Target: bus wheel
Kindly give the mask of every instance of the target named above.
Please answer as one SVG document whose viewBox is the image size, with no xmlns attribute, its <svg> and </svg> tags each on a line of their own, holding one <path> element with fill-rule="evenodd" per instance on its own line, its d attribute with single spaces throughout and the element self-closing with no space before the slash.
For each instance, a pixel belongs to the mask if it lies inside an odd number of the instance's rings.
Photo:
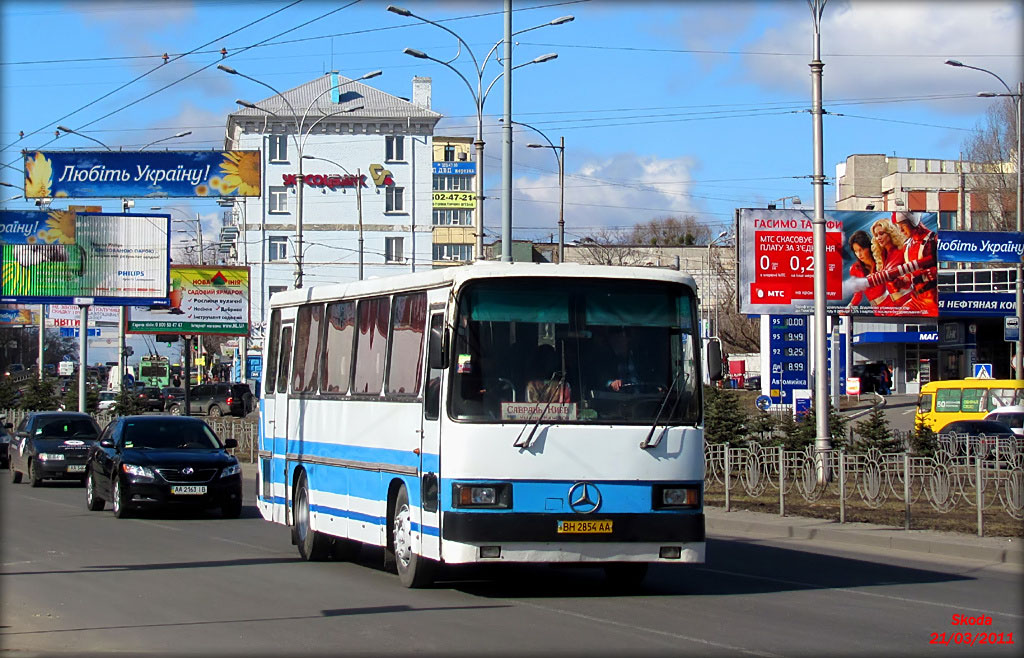
<svg viewBox="0 0 1024 658">
<path fill-rule="evenodd" d="M 299 553 L 304 561 L 322 561 L 326 559 L 330 550 L 330 541 L 328 537 L 311 529 L 309 495 L 306 475 L 303 473 L 300 478 L 295 495 L 294 504 L 294 515 L 295 531 Z"/>
<path fill-rule="evenodd" d="M 605 574 L 608 581 L 613 587 L 622 588 L 630 588 L 639 586 L 645 578 L 648 570 L 648 564 L 643 562 L 619 562 L 604 565 Z"/>
<path fill-rule="evenodd" d="M 403 585 L 410 588 L 418 588 L 430 585 L 433 581 L 433 562 L 416 554 L 412 549 L 412 518 L 406 488 L 402 487 L 399 491 L 396 498 L 391 526 L 394 555 L 398 574 Z"/>
</svg>

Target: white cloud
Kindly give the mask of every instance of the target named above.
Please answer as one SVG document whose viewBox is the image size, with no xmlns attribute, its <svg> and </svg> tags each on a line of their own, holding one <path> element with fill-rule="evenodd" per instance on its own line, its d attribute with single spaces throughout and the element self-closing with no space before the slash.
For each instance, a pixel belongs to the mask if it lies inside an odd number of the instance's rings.
<svg viewBox="0 0 1024 658">
<path fill-rule="evenodd" d="M 1006 2 L 884 2 L 865 0 L 825 5 L 821 28 L 822 59 L 825 63 L 823 82 L 824 96 L 834 98 L 962 93 L 971 94 L 999 83 L 980 72 L 955 71 L 942 64 L 948 57 L 995 71 L 1011 84 L 1021 77 L 1021 16 L 1019 5 Z M 790 7 L 778 5 L 791 19 L 765 30 L 762 36 L 744 46 L 747 51 L 790 53 L 806 51 L 807 56 L 745 56 L 746 80 L 767 89 L 806 93 L 810 87 L 809 64 L 812 40 L 812 17 L 806 7 Z"/>
</svg>

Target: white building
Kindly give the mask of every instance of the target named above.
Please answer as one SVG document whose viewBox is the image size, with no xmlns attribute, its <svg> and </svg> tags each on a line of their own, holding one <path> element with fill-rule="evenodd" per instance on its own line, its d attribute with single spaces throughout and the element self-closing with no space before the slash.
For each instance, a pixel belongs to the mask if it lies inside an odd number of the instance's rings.
<svg viewBox="0 0 1024 658">
<path fill-rule="evenodd" d="M 237 198 L 220 239 L 235 242 L 232 261 L 251 266 L 252 347 L 259 347 L 267 316 L 267 302 L 272 293 L 297 286 L 296 260 L 298 200 L 297 187 L 300 171 L 304 179 L 301 214 L 302 287 L 358 279 L 362 233 L 363 279 L 431 268 L 432 250 L 431 230 L 432 134 L 441 115 L 431 111 L 431 78 L 413 78 L 411 102 L 331 72 L 302 85 L 243 108 L 227 117 L 226 150 L 260 150 L 260 197 Z"/>
</svg>

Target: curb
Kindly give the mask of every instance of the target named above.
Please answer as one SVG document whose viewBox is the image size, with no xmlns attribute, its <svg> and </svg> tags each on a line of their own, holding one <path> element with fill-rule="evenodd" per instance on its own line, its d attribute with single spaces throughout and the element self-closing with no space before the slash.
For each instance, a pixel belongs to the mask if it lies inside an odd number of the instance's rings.
<svg viewBox="0 0 1024 658">
<path fill-rule="evenodd" d="M 908 531 L 897 528 L 860 523 L 842 524 L 832 521 L 799 517 L 781 517 L 770 520 L 756 517 L 763 516 L 752 512 L 727 512 L 705 508 L 707 534 L 720 534 L 730 536 L 754 536 L 760 538 L 826 542 L 956 558 L 963 558 L 1024 567 L 1024 549 L 1019 538 L 978 538 L 970 539 L 956 535 L 947 535 L 928 530 Z"/>
</svg>

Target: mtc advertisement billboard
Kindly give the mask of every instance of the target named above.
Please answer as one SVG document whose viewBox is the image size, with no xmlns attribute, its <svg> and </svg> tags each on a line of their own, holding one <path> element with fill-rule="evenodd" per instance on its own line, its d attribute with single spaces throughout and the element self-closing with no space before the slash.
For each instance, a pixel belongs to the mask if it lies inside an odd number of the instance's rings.
<svg viewBox="0 0 1024 658">
<path fill-rule="evenodd" d="M 25 153 L 25 198 L 69 197 L 73 198 L 134 197 L 259 197 L 261 188 L 261 164 L 259 151 L 169 151 L 165 152 L 79 151 L 30 151 Z"/>
<path fill-rule="evenodd" d="M 0 210 L 0 262 L 2 266 L 0 285 L 0 302 L 55 304 L 77 304 L 84 298 L 97 305 L 166 305 L 168 293 L 169 247 L 169 215 L 83 213 L 72 210 L 26 211 Z"/>
<path fill-rule="evenodd" d="M 132 308 L 128 328 L 129 333 L 192 334 L 209 334 L 247 336 L 249 332 L 249 268 L 237 266 L 197 266 L 186 265 L 171 267 L 171 280 L 170 305 L 165 307 Z"/>
<path fill-rule="evenodd" d="M 826 211 L 826 302 L 829 312 L 865 316 L 932 317 L 938 316 L 937 275 L 937 217 L 934 213 L 852 211 Z M 738 280 L 740 312 L 750 314 L 811 314 L 814 304 L 813 211 L 742 209 L 738 211 Z"/>
</svg>

